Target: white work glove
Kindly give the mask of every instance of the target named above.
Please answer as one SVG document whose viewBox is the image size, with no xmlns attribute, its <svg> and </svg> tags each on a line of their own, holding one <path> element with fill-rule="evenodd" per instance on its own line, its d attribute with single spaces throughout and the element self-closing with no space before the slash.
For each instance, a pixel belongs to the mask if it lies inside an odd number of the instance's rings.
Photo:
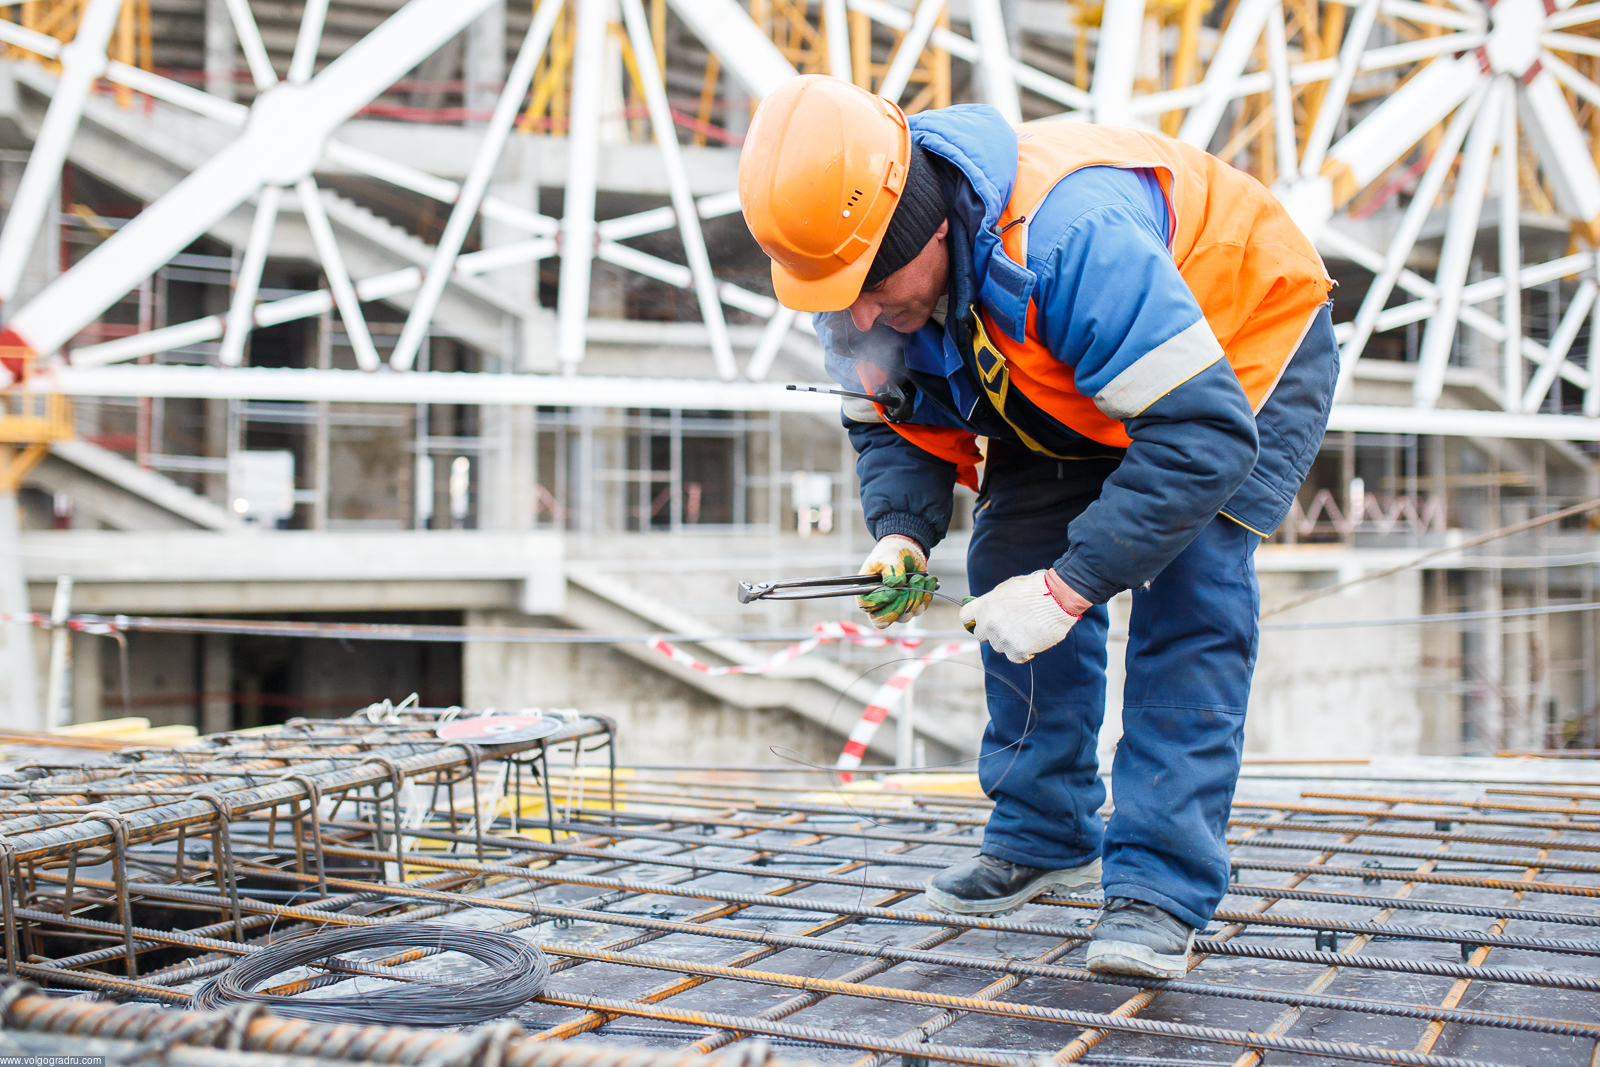
<svg viewBox="0 0 1600 1067">
<path fill-rule="evenodd" d="M 1047 569 L 1010 578 L 985 595 L 967 601 L 960 610 L 960 622 L 970 632 L 1015 663 L 1025 663 L 1037 654 L 1058 644 L 1081 617 L 1069 613 L 1060 605 L 1047 580 Z"/>
<path fill-rule="evenodd" d="M 912 618 L 924 612 L 931 601 L 932 578 L 926 574 L 927 560 L 926 553 L 916 541 L 902 535 L 889 535 L 879 540 L 860 568 L 859 574 L 882 574 L 883 587 L 858 598 L 858 606 L 867 614 L 876 628 L 883 629 L 895 622 Z"/>
</svg>

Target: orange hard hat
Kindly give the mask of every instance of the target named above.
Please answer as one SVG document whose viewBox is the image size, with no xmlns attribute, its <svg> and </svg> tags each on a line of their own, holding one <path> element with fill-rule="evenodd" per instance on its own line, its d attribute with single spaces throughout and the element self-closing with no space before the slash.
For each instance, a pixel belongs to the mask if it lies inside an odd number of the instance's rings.
<svg viewBox="0 0 1600 1067">
<path fill-rule="evenodd" d="M 896 104 L 845 81 L 823 75 L 803 75 L 784 83 L 761 103 L 753 117 L 742 150 L 739 172 L 739 199 L 748 227 L 771 260 L 775 295 L 784 306 L 801 311 L 838 311 L 857 299 L 906 182 L 913 144 L 905 115 Z"/>
</svg>

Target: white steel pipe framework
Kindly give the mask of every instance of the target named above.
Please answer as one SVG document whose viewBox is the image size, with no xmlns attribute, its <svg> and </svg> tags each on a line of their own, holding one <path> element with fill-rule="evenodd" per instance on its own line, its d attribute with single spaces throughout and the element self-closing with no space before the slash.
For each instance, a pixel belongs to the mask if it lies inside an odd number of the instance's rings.
<svg viewBox="0 0 1600 1067">
<path fill-rule="evenodd" d="M 1522 411 L 1533 412 L 1539 410 L 1542 399 L 1551 388 L 1562 369 L 1567 355 L 1595 301 L 1598 289 L 1593 279 L 1585 278 L 1580 284 L 1573 300 L 1569 305 L 1549 343 L 1543 363 L 1535 374 L 1520 402 Z"/>
<path fill-rule="evenodd" d="M 336 306 L 359 365 L 365 371 L 377 370 L 380 360 L 361 310 L 358 297 L 324 207 L 321 193 L 311 177 L 304 177 L 295 183 L 295 190 L 304 216 Z"/>
<path fill-rule="evenodd" d="M 1209 144 L 1225 109 L 1231 101 L 1233 88 L 1256 47 L 1267 21 L 1269 10 L 1276 6 L 1276 0 L 1242 0 L 1221 42 L 1201 84 L 1202 96 L 1197 105 L 1189 110 L 1178 133 L 1178 139 L 1203 148 Z"/>
<path fill-rule="evenodd" d="M 322 146 L 332 131 L 475 17 L 490 0 L 412 0 L 304 85 L 279 84 L 269 87 L 256 102 L 243 134 L 134 218 L 17 312 L 7 325 L 20 340 L 39 353 L 53 353 L 114 302 L 136 286 L 265 184 L 292 185 L 306 178 L 322 154 Z M 316 197 L 302 197 L 303 208 Z"/>
<path fill-rule="evenodd" d="M 1378 0 L 1361 0 L 1340 51 L 1337 68 L 1302 152 L 1302 172 L 1305 178 L 1313 180 L 1320 174 L 1328 147 L 1331 143 L 1348 93 L 1358 68 L 1378 11 Z"/>
<path fill-rule="evenodd" d="M 246 341 L 253 326 L 253 316 L 262 272 L 266 261 L 272 233 L 277 219 L 283 187 L 269 184 L 263 187 L 258 197 L 257 208 L 236 279 L 219 358 L 223 366 L 237 366 L 242 363 Z"/>
<path fill-rule="evenodd" d="M 1336 400 L 1341 398 L 1353 377 L 1355 367 L 1377 323 L 1377 319 L 1402 272 L 1429 213 L 1429 209 L 1443 187 L 1456 152 L 1464 139 L 1481 102 L 1482 89 L 1456 112 L 1420 182 L 1417 193 L 1402 218 L 1381 267 L 1366 294 L 1355 319 L 1354 336 L 1343 346 Z M 1430 296 L 1436 297 L 1437 288 L 1430 284 Z"/>
<path fill-rule="evenodd" d="M 253 14 L 248 5 L 248 0 L 225 0 L 235 33 L 244 55 L 257 91 L 266 92 L 278 81 Z"/>
<path fill-rule="evenodd" d="M 477 216 L 484 195 L 521 106 L 562 5 L 562 0 L 542 0 L 494 109 L 471 169 L 459 192 L 448 221 L 424 275 L 422 286 L 389 359 L 396 370 L 410 369 L 427 332 L 468 230 Z"/>
<path fill-rule="evenodd" d="M 73 136 L 77 129 L 84 102 L 94 82 L 106 68 L 106 48 L 123 6 L 121 0 L 91 0 L 81 19 L 74 40 L 58 50 L 63 69 L 18 188 L 7 213 L 4 229 L 0 233 L 0 305 L 9 305 L 16 294 L 27 261 L 47 216 Z"/>
<path fill-rule="evenodd" d="M 919 0 L 911 28 L 901 41 L 878 88 L 879 94 L 891 100 L 899 101 L 931 36 L 936 23 L 945 6 L 945 0 Z"/>
<path fill-rule="evenodd" d="M 638 0 L 620 0 L 640 79 L 643 85 L 655 139 L 668 179 L 673 208 L 688 262 L 702 317 L 708 331 L 710 349 L 720 378 L 731 381 L 737 373 L 717 287 L 700 224 L 700 219 L 683 162 L 662 73 L 658 67 L 645 12 Z"/>
<path fill-rule="evenodd" d="M 1139 40 L 1144 20 L 1144 0 L 1123 0 L 1104 5 L 1090 95 L 1092 102 L 1094 121 L 1114 125 L 1128 125 L 1132 116 L 1130 105 L 1139 51 Z"/>
<path fill-rule="evenodd" d="M 937 26 L 944 1 L 824 0 L 814 16 L 823 69 L 852 73 L 847 17 L 863 17 L 900 35 L 885 68 L 884 91 L 898 96 L 929 47 L 971 66 L 972 93 L 1014 119 L 1043 99 L 1072 118 L 1169 128 L 1196 145 L 1257 144 L 1284 200 L 1322 249 L 1374 273 L 1355 321 L 1341 324 L 1343 402 L 1371 336 L 1427 320 L 1410 406 L 1392 410 L 1393 429 L 1405 433 L 1438 398 L 1460 328 L 1489 340 L 1500 362 L 1493 377 L 1507 427 L 1551 398 L 1566 410 L 1572 439 L 1590 439 L 1587 421 L 1600 417 L 1600 375 L 1575 337 L 1594 309 L 1588 252 L 1550 259 L 1529 252 L 1534 232 L 1522 218 L 1548 187 L 1558 210 L 1585 241 L 1600 237 L 1600 169 L 1565 94 L 1600 107 L 1600 87 L 1578 68 L 1600 52 L 1600 0 L 1547 9 L 1537 0 L 1454 0 L 1449 7 L 1399 0 L 1359 0 L 1346 6 L 1341 39 L 1312 42 L 1305 27 L 1329 1 L 1240 0 L 1214 37 L 1201 42 L 1190 84 L 1174 81 L 1178 47 L 1170 13 L 1139 0 L 1109 0 L 1099 24 L 1075 40 L 1092 51 L 1093 80 L 1085 90 L 1014 55 L 1001 0 L 973 0 L 950 11 L 964 25 Z M 259 96 L 249 108 L 97 56 L 83 68 L 240 131 L 232 142 L 25 305 L 7 308 L 15 341 L 53 352 L 197 236 L 253 198 L 257 205 L 228 314 L 80 348 L 83 368 L 221 337 L 220 363 L 238 363 L 249 329 L 337 308 L 363 367 L 379 365 L 359 304 L 417 292 L 392 365 L 407 368 L 450 282 L 560 254 L 556 354 L 573 374 L 583 358 L 594 259 L 695 292 L 706 330 L 708 371 L 725 380 L 737 373 L 723 320 L 723 303 L 767 322 L 747 376 L 769 374 L 787 330 L 806 325 L 767 296 L 716 278 L 699 221 L 738 209 L 732 191 L 692 200 L 651 32 L 637 0 L 584 0 L 579 4 L 565 202 L 560 222 L 487 195 L 487 177 L 526 91 L 524 73 L 545 49 L 543 4 L 465 181 L 454 182 L 329 139 L 342 122 L 477 17 L 489 0 L 414 0 L 313 76 L 327 3 L 308 5 L 281 85 L 246 0 L 225 0 Z M 322 158 L 452 206 L 444 238 L 414 267 L 353 282 L 311 173 Z M 595 221 L 600 129 L 617 126 L 600 108 L 620 70 L 604 53 L 618 32 L 627 37 L 672 203 L 621 218 Z M 758 99 L 796 71 L 769 34 L 734 0 L 669 0 L 671 9 L 745 91 Z M 256 297 L 279 191 L 294 185 L 328 280 L 328 290 L 259 305 Z M 0 39 L 65 62 L 48 114 L 70 135 L 89 100 L 74 97 L 68 46 L 12 23 L 0 23 Z M 1561 281 L 1563 317 L 1548 345 L 1535 339 L 1513 293 Z M 528 239 L 466 256 L 458 255 L 467 227 L 478 216 L 521 229 Z M 1469 283 L 1465 275 L 1478 229 L 1488 221 L 1500 228 L 1495 271 Z M 1387 248 L 1367 247 L 1343 218 L 1350 208 L 1385 211 Z M 684 262 L 673 262 L 625 242 L 674 227 L 684 244 Z M 14 209 L 0 234 L 0 284 L 12 249 L 29 245 L 27 212 Z M 1354 111 L 1346 105 L 1359 76 L 1398 83 L 1388 97 Z M 1443 218 L 1438 267 L 1413 267 L 1419 243 L 1433 240 L 1429 218 Z M 44 136 L 28 171 L 55 184 Z M 1464 149 L 1452 201 L 1438 200 Z M 1430 425 L 1484 425 L 1429 415 Z M 150 374 L 150 396 L 172 379 Z M 1387 307 L 1396 286 L 1410 301 Z"/>
<path fill-rule="evenodd" d="M 330 0 L 307 0 L 298 32 L 295 48 L 291 60 L 287 80 L 297 84 L 308 81 L 313 73 Z"/>
<path fill-rule="evenodd" d="M 834 77 L 847 81 L 853 79 L 853 70 L 846 0 L 823 0 L 823 18 L 829 57 L 829 73 Z"/>
<path fill-rule="evenodd" d="M 998 109 L 1009 121 L 1020 122 L 1022 118 L 1018 89 L 1018 70 L 1010 51 L 1009 42 L 999 0 L 967 0 L 973 38 L 979 50 L 977 69 L 981 82 L 983 100 Z M 1045 92 L 1044 87 L 1035 87 L 1035 91 Z"/>
<path fill-rule="evenodd" d="M 1516 107 L 1507 105 L 1502 112 L 1502 125 L 1498 155 L 1500 171 L 1499 226 L 1499 251 L 1503 293 L 1521 294 L 1520 198 L 1512 192 L 1519 186 L 1519 146 Z M 1523 381 L 1521 351 L 1521 299 L 1502 296 L 1502 325 L 1506 333 L 1502 343 L 1502 387 L 1507 412 L 1519 413 Z M 1600 402 L 1600 392 L 1594 396 Z"/>
<path fill-rule="evenodd" d="M 572 62 L 571 114 L 567 141 L 568 159 L 560 249 L 561 257 L 557 310 L 557 358 L 572 373 L 585 354 L 584 323 L 589 313 L 592 262 L 596 250 L 595 213 L 600 107 L 606 38 L 606 10 L 610 0 L 578 0 Z"/>
<path fill-rule="evenodd" d="M 1279 173 L 1293 176 L 1298 164 L 1298 153 L 1294 123 L 1292 91 L 1289 82 L 1287 52 L 1286 29 L 1281 5 L 1273 4 L 1269 6 L 1266 31 L 1269 70 L 1272 77 L 1272 104 L 1276 166 Z"/>
<path fill-rule="evenodd" d="M 1460 315 L 1461 295 L 1475 241 L 1495 145 L 1502 133 L 1501 114 L 1508 88 L 1499 78 L 1488 89 L 1466 141 L 1464 156 L 1450 203 L 1447 227 L 1435 280 L 1439 302 L 1423 336 L 1414 386 L 1414 402 L 1417 407 L 1434 407 L 1442 388 L 1445 368 L 1453 346 Z"/>
<path fill-rule="evenodd" d="M 789 390 L 777 383 L 723 382 L 675 378 L 618 378 L 605 376 L 427 372 L 367 374 L 359 371 L 258 368 L 219 368 L 154 365 L 146 367 L 59 368 L 53 372 L 52 388 L 71 396 L 134 397 L 149 395 L 213 399 L 392 404 L 533 405 L 586 408 L 673 408 L 703 410 L 798 413 L 837 419 L 838 398 Z M 1408 433 L 1552 440 L 1600 441 L 1600 421 L 1545 414 L 1510 415 L 1504 412 L 1438 408 L 1420 411 L 1403 409 Z M 1396 433 L 1396 407 L 1346 404 L 1334 407 L 1328 430 L 1370 433 Z"/>
</svg>

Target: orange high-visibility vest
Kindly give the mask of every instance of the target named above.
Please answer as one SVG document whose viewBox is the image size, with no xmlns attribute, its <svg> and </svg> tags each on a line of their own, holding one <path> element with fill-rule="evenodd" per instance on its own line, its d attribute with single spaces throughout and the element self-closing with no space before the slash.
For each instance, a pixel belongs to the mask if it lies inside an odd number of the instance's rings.
<svg viewBox="0 0 1600 1067">
<path fill-rule="evenodd" d="M 1062 180 L 1082 167 L 1097 166 L 1152 170 L 1162 188 L 1169 211 L 1169 245 L 1175 262 L 1255 411 L 1265 403 L 1333 285 L 1317 251 L 1274 196 L 1259 181 L 1204 151 L 1164 136 L 1125 128 L 1061 122 L 1040 122 L 1018 125 L 1019 168 L 1012 194 L 999 223 L 1005 252 L 1016 264 L 1026 267 L 1029 217 Z M 1055 358 L 1036 334 L 1036 305 L 1030 297 L 1024 338 L 1019 342 L 1004 334 L 980 305 L 974 344 L 981 385 L 1003 418 L 1007 391 L 1013 387 L 1065 426 L 1100 444 L 1124 448 L 1131 443 L 1121 420 L 1107 414 L 1076 388 L 1073 368 Z M 958 465 L 962 482 L 976 487 L 975 465 L 982 460 L 971 434 L 945 428 L 889 423 L 899 434 L 926 451 Z M 1051 454 L 1018 429 L 1023 444 L 1037 452 Z"/>
</svg>

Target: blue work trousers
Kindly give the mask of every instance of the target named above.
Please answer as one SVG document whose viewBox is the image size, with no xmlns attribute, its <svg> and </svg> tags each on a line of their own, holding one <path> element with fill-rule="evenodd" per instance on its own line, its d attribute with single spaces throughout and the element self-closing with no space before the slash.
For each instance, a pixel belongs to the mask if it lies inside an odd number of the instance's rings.
<svg viewBox="0 0 1600 1067">
<path fill-rule="evenodd" d="M 983 646 L 989 721 L 982 744 L 979 779 L 996 804 L 985 831 L 983 852 L 1027 866 L 1061 870 L 1102 856 L 1104 894 L 1154 903 L 1195 927 L 1203 927 L 1227 889 L 1230 867 L 1224 832 L 1241 763 L 1246 705 L 1257 652 L 1259 601 L 1253 554 L 1261 538 L 1219 515 L 1147 587 L 1134 590 L 1123 703 L 1123 732 L 1111 769 L 1114 811 L 1107 821 L 1098 814 L 1107 793 L 1097 771 L 1097 740 L 1105 708 L 1108 617 L 1104 605 L 1089 610 L 1061 643 L 1019 666 Z M 1067 524 L 1095 500 L 1114 463 L 1047 459 L 997 441 L 992 441 L 967 564 L 971 593 L 981 596 L 1009 577 L 1051 566 L 1065 549 Z"/>
</svg>

